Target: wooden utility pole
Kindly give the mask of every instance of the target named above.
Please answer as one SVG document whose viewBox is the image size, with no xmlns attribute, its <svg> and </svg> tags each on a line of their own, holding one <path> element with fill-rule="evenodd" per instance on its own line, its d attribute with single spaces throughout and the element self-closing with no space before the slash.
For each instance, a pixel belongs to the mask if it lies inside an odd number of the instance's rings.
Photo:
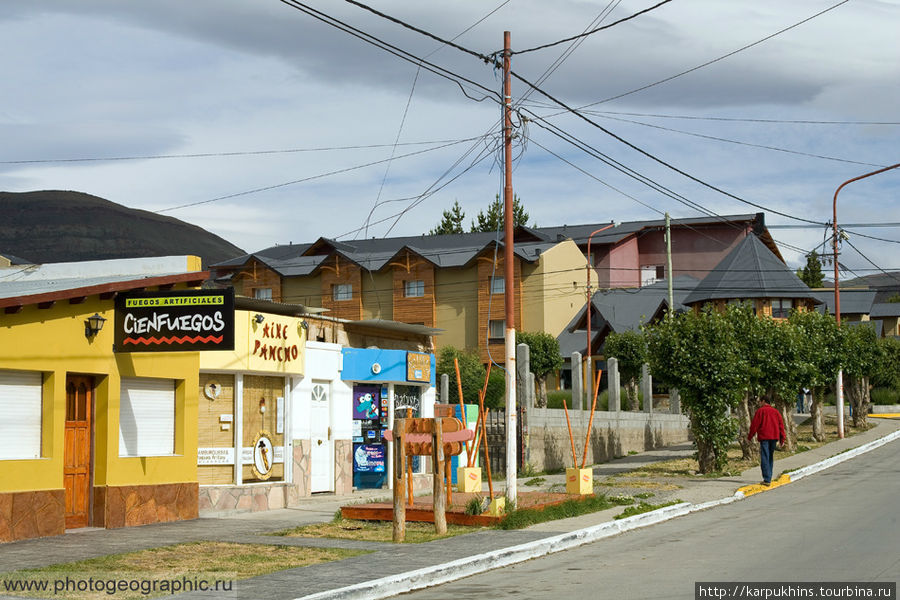
<svg viewBox="0 0 900 600">
<path fill-rule="evenodd" d="M 510 32 L 506 31 L 504 35 L 503 67 L 504 137 L 504 168 L 505 172 L 504 203 L 505 207 L 504 216 L 505 233 L 504 246 L 504 260 L 505 276 L 504 285 L 506 330 L 505 335 L 506 405 L 506 496 L 509 503 L 514 506 L 517 498 L 517 463 L 516 459 L 517 445 L 516 367 L 515 362 L 515 331 L 514 228 L 513 210 L 514 198 L 512 184 L 512 128 L 511 105 L 510 64 L 511 55 Z"/>
<path fill-rule="evenodd" d="M 672 269 L 671 235 L 670 217 L 669 213 L 665 212 L 665 233 L 667 260 L 666 275 L 669 307 L 668 314 L 669 317 L 673 316 L 674 310 L 673 281 L 674 275 Z"/>
<path fill-rule="evenodd" d="M 405 490 L 406 454 L 403 447 L 406 442 L 406 419 L 395 419 L 393 429 L 394 450 L 393 455 L 394 461 L 392 474 L 393 480 L 393 518 L 392 541 L 397 544 L 403 542 L 405 537 Z"/>
<path fill-rule="evenodd" d="M 445 460 L 443 444 L 443 426 L 441 417 L 434 417 L 434 430 L 432 438 L 433 485 L 433 509 L 435 532 L 440 535 L 447 533 L 446 510 L 446 497 L 443 483 L 445 471 L 444 464 Z"/>
</svg>

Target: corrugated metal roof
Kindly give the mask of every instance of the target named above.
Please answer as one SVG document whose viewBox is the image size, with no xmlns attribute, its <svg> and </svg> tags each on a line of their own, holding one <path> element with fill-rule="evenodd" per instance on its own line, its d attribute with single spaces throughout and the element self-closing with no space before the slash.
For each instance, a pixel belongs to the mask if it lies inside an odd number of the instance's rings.
<svg viewBox="0 0 900 600">
<path fill-rule="evenodd" d="M 879 303 L 873 304 L 869 313 L 872 318 L 897 317 L 900 317 L 900 303 L 895 302 L 891 303 Z M 843 300 L 842 302 L 842 313 L 843 311 Z"/>
</svg>

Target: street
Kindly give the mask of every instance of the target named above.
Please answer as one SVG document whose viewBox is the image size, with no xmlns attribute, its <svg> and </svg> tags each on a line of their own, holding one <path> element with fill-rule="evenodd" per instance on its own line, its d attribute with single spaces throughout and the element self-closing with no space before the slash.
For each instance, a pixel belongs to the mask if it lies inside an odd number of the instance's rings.
<svg viewBox="0 0 900 600">
<path fill-rule="evenodd" d="M 732 504 L 697 513 L 572 550 L 403 596 L 410 600 L 514 597 L 539 599 L 580 598 L 694 598 L 694 581 L 726 581 L 843 582 L 894 581 L 900 580 L 900 560 L 897 498 L 900 491 L 900 443 L 895 442 L 803 480 Z"/>
</svg>

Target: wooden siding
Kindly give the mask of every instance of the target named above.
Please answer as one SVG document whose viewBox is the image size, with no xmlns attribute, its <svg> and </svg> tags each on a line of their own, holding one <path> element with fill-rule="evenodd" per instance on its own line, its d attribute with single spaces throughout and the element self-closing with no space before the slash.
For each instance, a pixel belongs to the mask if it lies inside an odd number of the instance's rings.
<svg viewBox="0 0 900 600">
<path fill-rule="evenodd" d="M 434 327 L 436 321 L 435 310 L 435 270 L 433 264 L 412 253 L 407 251 L 406 256 L 391 263 L 393 270 L 393 318 L 397 321 Z M 424 288 L 424 294 L 420 297 L 405 297 L 405 282 L 423 280 Z"/>
<path fill-rule="evenodd" d="M 251 447 L 258 433 L 264 430 L 268 432 L 273 446 L 282 446 L 284 442 L 284 435 L 276 433 L 276 398 L 284 396 L 284 379 L 280 377 L 270 377 L 245 375 L 243 382 L 243 447 Z M 266 481 L 279 481 L 283 479 L 284 473 L 284 463 L 275 463 L 272 467 L 271 475 Z M 252 482 L 256 480 L 250 465 L 243 465 L 242 478 L 244 482 Z M 266 400 L 266 412 L 261 414 L 259 406 L 261 398 Z"/>
<path fill-rule="evenodd" d="M 494 362 L 502 364 L 505 360 L 505 341 L 486 343 L 487 337 L 489 320 L 501 320 L 505 318 L 505 294 L 490 294 L 491 276 L 500 277 L 504 275 L 504 262 L 502 257 L 498 256 L 495 269 L 493 265 L 493 253 L 479 258 L 477 262 L 478 310 L 478 346 L 481 360 L 486 363 L 492 358 Z M 514 281 L 512 287 L 514 298 L 515 327 L 520 327 L 522 322 L 521 283 L 521 264 L 517 258 L 514 265 Z M 509 281 L 505 283 L 506 293 L 510 291 Z"/>
<path fill-rule="evenodd" d="M 255 289 L 268 288 L 272 290 L 272 300 L 278 302 L 282 302 L 282 288 L 280 275 L 255 259 L 251 259 L 246 266 L 236 273 L 233 279 L 235 287 L 237 292 L 251 298 L 255 297 Z"/>
<path fill-rule="evenodd" d="M 361 267 L 335 254 L 320 265 L 321 277 L 322 307 L 330 310 L 329 316 L 351 320 L 362 320 L 362 298 Z M 352 288 L 352 298 L 348 300 L 334 301 L 333 296 L 333 286 L 339 284 L 350 284 Z"/>
<path fill-rule="evenodd" d="M 199 377 L 198 421 L 198 448 L 227 448 L 234 447 L 234 428 L 236 420 L 234 405 L 234 376 L 226 374 L 215 374 L 201 373 Z M 230 465 L 198 465 L 198 484 L 229 484 L 234 482 L 234 467 Z M 205 394 L 205 388 L 211 381 L 221 386 L 219 396 L 212 401 Z M 227 430 L 223 430 L 220 416 L 224 414 L 232 414 L 232 420 Z"/>
</svg>

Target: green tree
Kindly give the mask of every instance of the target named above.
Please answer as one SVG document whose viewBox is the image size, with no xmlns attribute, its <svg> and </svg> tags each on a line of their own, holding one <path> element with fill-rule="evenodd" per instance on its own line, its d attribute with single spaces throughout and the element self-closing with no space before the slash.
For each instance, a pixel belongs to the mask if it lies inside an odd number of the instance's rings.
<svg viewBox="0 0 900 600">
<path fill-rule="evenodd" d="M 429 235 L 459 234 L 464 233 L 463 224 L 465 215 L 456 199 L 453 205 L 449 210 L 443 210 L 442 218 L 438 225 L 429 232 Z"/>
<path fill-rule="evenodd" d="M 872 375 L 871 382 L 873 387 L 881 387 L 897 389 L 900 388 L 900 339 L 893 337 L 885 337 L 878 340 L 881 352 L 877 371 Z"/>
<path fill-rule="evenodd" d="M 626 331 L 621 333 L 612 333 L 608 335 L 604 343 L 604 354 L 608 357 L 613 357 L 617 359 L 619 372 L 623 381 L 629 408 L 633 411 L 640 411 L 638 389 L 643 365 L 647 360 L 647 344 L 644 335 L 635 331 Z"/>
<path fill-rule="evenodd" d="M 529 354 L 530 370 L 534 375 L 539 387 L 538 400 L 538 407 L 547 407 L 547 395 L 546 382 L 547 376 L 559 370 L 563 363 L 563 358 L 560 353 L 558 340 L 550 334 L 543 332 L 528 333 L 516 331 L 516 343 L 529 345 Z"/>
<path fill-rule="evenodd" d="M 842 360 L 845 330 L 839 329 L 833 316 L 820 313 L 816 311 L 795 311 L 789 316 L 789 321 L 799 332 L 801 341 L 800 352 L 806 367 L 805 371 L 806 379 L 803 384 L 812 391 L 812 402 L 810 408 L 814 439 L 821 442 L 825 440 L 822 406 L 827 388 L 835 383 L 837 374 Z"/>
<path fill-rule="evenodd" d="M 484 386 L 486 368 L 481 362 L 477 351 L 464 351 L 447 345 L 438 352 L 436 369 L 438 378 L 443 374 L 448 374 L 450 380 L 449 391 L 449 402 L 456 405 L 459 401 L 459 396 L 454 362 L 454 358 L 458 359 L 464 403 L 477 404 L 479 395 Z M 498 408 L 504 406 L 505 380 L 502 371 L 493 367 L 485 396 L 485 405 L 491 408 Z"/>
<path fill-rule="evenodd" d="M 797 271 L 797 276 L 811 288 L 819 288 L 823 286 L 824 277 L 819 256 L 814 249 L 806 257 L 807 262 L 805 266 Z"/>
<path fill-rule="evenodd" d="M 497 194 L 494 201 L 489 205 L 487 211 L 479 211 L 475 221 L 471 223 L 471 232 L 493 232 L 503 229 L 504 217 L 504 204 L 500 199 L 499 193 Z M 514 195 L 513 202 L 513 215 L 514 227 L 526 226 L 529 219 L 529 215 L 525 210 L 518 196 Z"/>
<path fill-rule="evenodd" d="M 845 348 L 843 355 L 843 366 L 845 374 L 844 390 L 852 406 L 854 427 L 865 427 L 867 423 L 867 416 L 870 404 L 870 378 L 877 374 L 882 360 L 881 350 L 874 327 L 862 325 L 846 328 Z"/>
<path fill-rule="evenodd" d="M 728 414 L 739 402 L 744 391 L 746 379 L 746 361 L 741 353 L 735 329 L 725 314 L 710 310 L 700 312 L 688 311 L 645 328 L 649 363 L 654 376 L 663 383 L 678 389 L 682 399 L 682 407 L 689 417 L 696 450 L 700 473 L 707 473 L 722 470 L 727 462 L 727 448 L 738 431 L 737 421 Z"/>
</svg>

